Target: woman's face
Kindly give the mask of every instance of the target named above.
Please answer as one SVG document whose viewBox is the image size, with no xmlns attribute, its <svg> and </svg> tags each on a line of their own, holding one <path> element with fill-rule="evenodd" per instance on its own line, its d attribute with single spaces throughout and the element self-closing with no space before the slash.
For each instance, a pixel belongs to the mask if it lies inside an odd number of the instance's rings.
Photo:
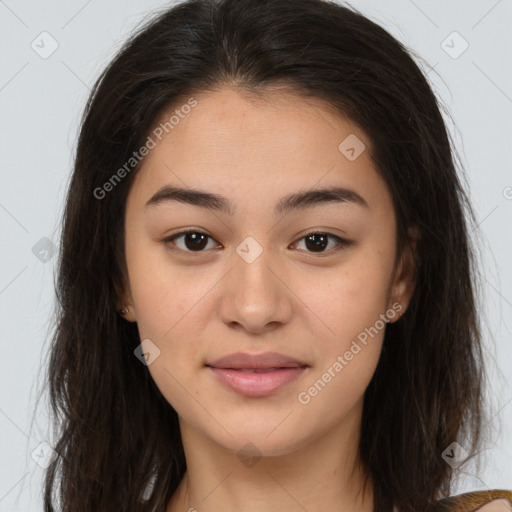
<svg viewBox="0 0 512 512">
<path fill-rule="evenodd" d="M 150 135 L 153 142 L 134 181 L 128 197 L 125 221 L 128 280 L 124 303 L 130 308 L 126 318 L 137 323 L 147 360 L 148 368 L 158 388 L 179 415 L 181 428 L 234 452 L 243 451 L 248 444 L 264 455 L 285 454 L 302 447 L 329 432 L 358 429 L 364 392 L 377 366 L 387 320 L 395 322 L 406 307 L 412 290 L 403 265 L 395 259 L 396 227 L 390 191 L 370 160 L 370 140 L 356 125 L 326 109 L 323 103 L 280 92 L 268 97 L 266 102 L 228 88 L 196 96 L 193 108 L 174 108 L 161 118 L 165 123 L 177 109 L 180 113 L 166 129 L 156 128 Z M 249 361 L 242 372 L 240 362 L 214 363 L 219 359 L 238 352 L 256 356 L 270 352 L 282 354 L 282 360 Z M 215 198 L 172 192 L 169 187 L 215 195 Z"/>
</svg>

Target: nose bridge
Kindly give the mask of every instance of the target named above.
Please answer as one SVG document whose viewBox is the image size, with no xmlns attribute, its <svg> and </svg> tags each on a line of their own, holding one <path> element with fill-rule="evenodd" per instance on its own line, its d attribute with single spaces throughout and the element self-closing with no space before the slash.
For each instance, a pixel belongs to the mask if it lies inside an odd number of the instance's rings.
<svg viewBox="0 0 512 512">
<path fill-rule="evenodd" d="M 222 314 L 224 322 L 240 324 L 248 330 L 255 331 L 263 328 L 270 323 L 286 322 L 291 312 L 290 297 L 285 286 L 281 282 L 275 274 L 279 272 L 279 265 L 273 257 L 271 249 L 258 242 L 254 237 L 248 236 L 236 247 L 235 266 L 229 274 L 228 286 L 223 290 L 222 305 Z"/>
<path fill-rule="evenodd" d="M 254 290 L 255 292 L 266 293 L 271 293 L 273 288 L 276 283 L 274 283 L 275 277 L 270 270 L 273 263 L 276 267 L 276 260 L 272 261 L 271 253 L 270 249 L 263 247 L 252 238 L 243 242 L 238 246 L 236 251 L 238 256 L 238 259 L 235 272 L 238 280 L 238 285 L 236 288 L 241 292 Z"/>
</svg>

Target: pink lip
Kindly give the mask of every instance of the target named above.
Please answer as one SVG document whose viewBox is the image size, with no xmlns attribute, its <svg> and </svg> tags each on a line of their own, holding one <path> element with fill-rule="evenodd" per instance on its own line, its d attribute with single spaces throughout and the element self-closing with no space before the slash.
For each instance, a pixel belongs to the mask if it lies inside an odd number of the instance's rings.
<svg viewBox="0 0 512 512">
<path fill-rule="evenodd" d="M 224 384 L 234 391 L 241 394 L 252 397 L 259 397 L 268 395 L 273 393 L 286 384 L 297 378 L 306 368 L 306 366 L 295 367 L 279 368 L 263 372 L 259 369 L 259 373 L 234 369 L 230 369 L 210 367 L 210 368 Z"/>
<path fill-rule="evenodd" d="M 206 363 L 206 366 L 228 369 L 257 369 L 280 368 L 290 368 L 294 367 L 307 366 L 307 364 L 289 356 L 287 356 L 274 352 L 270 352 L 259 354 L 254 354 L 239 352 L 221 358 L 211 362 Z"/>
<path fill-rule="evenodd" d="M 252 354 L 239 352 L 221 358 L 206 364 L 221 381 L 232 390 L 243 395 L 254 397 L 265 396 L 273 393 L 289 382 L 297 378 L 309 365 L 294 358 L 274 352 L 269 352 L 261 354 Z"/>
</svg>

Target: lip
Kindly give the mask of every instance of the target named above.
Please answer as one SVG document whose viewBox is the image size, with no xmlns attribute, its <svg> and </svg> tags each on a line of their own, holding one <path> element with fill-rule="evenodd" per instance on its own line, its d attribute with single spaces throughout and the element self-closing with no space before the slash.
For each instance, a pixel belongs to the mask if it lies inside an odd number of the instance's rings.
<svg viewBox="0 0 512 512">
<path fill-rule="evenodd" d="M 238 352 L 221 358 L 211 362 L 206 363 L 206 366 L 227 369 L 259 369 L 282 368 L 295 368 L 309 365 L 294 358 L 275 352 L 268 352 L 260 354 L 253 354 Z"/>
<path fill-rule="evenodd" d="M 240 394 L 251 397 L 260 397 L 269 395 L 274 393 L 286 384 L 298 378 L 301 373 L 306 370 L 306 366 L 300 367 L 292 367 L 275 369 L 261 373 L 251 372 L 247 370 L 240 370 L 209 367 L 210 370 L 228 387 L 232 390 Z"/>
<path fill-rule="evenodd" d="M 240 394 L 251 397 L 260 397 L 269 395 L 277 391 L 286 384 L 297 378 L 310 366 L 302 362 L 288 356 L 273 352 L 255 355 L 243 353 L 232 354 L 216 360 L 206 365 L 227 388 Z"/>
</svg>

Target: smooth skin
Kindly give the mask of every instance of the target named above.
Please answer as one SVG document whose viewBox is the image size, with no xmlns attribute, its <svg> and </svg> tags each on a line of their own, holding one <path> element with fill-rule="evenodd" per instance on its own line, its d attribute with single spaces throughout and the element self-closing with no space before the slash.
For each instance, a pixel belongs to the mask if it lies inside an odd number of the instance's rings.
<svg viewBox="0 0 512 512">
<path fill-rule="evenodd" d="M 120 305 L 128 307 L 127 321 L 137 322 L 141 340 L 149 339 L 161 352 L 147 367 L 159 389 L 178 414 L 188 471 L 168 505 L 167 511 L 240 512 L 374 510 L 371 487 L 362 492 L 362 473 L 358 453 L 363 397 L 379 360 L 385 328 L 380 330 L 307 405 L 299 402 L 298 394 L 308 390 L 350 347 L 352 342 L 397 302 L 405 313 L 414 287 L 409 257 L 396 258 L 396 218 L 389 190 L 370 159 L 371 142 L 356 124 L 336 113 L 320 100 L 302 98 L 289 91 L 271 90 L 262 98 L 235 88 L 227 87 L 194 96 L 198 103 L 146 156 L 129 192 L 125 214 L 127 281 Z M 297 378 L 268 397 L 246 397 L 227 388 L 205 364 L 217 358 L 240 351 L 255 354 L 273 351 L 297 358 L 310 366 Z M 328 187 L 343 187 L 359 194 L 368 206 L 349 202 L 322 202 L 277 215 L 274 206 L 286 195 Z M 146 207 L 151 197 L 165 185 L 204 191 L 226 197 L 232 204 L 233 215 L 178 201 L 165 201 Z M 337 148 L 348 135 L 355 134 L 367 148 L 352 162 Z M 249 264 L 236 250 L 249 235 L 260 245 L 262 253 Z M 208 235 L 200 252 L 187 234 L 168 239 L 190 227 Z M 304 238 L 312 232 L 333 235 L 319 252 Z M 340 246 L 336 236 L 353 243 Z"/>
</svg>

